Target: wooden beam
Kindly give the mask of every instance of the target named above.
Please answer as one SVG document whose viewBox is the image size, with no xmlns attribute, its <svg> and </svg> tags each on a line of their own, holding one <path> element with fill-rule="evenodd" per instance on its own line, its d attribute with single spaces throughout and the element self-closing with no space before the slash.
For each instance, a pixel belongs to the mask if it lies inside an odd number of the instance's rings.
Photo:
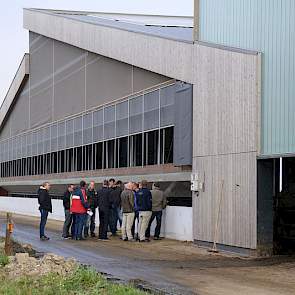
<svg viewBox="0 0 295 295">
<path fill-rule="evenodd" d="M 194 42 L 199 40 L 199 3 L 200 5 L 199 0 L 194 0 L 194 13 L 193 30 L 193 40 Z"/>
</svg>

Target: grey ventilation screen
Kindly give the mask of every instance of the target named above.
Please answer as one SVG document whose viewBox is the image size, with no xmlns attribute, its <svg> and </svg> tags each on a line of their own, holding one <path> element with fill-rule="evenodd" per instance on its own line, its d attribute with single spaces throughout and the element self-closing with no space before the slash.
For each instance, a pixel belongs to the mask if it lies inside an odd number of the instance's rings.
<svg viewBox="0 0 295 295">
<path fill-rule="evenodd" d="M 75 147 L 94 143 L 125 136 L 137 134 L 142 132 L 175 125 L 175 155 L 176 163 L 186 163 L 191 161 L 191 156 L 183 160 L 182 150 L 187 149 L 191 154 L 191 129 L 192 111 L 191 107 L 192 101 L 192 90 L 191 86 L 184 84 L 178 83 L 160 87 L 153 91 L 134 97 L 132 96 L 124 100 L 84 114 L 78 114 L 74 117 L 56 122 L 51 123 L 43 127 L 25 133 L 0 142 L 0 162 L 6 162 L 12 160 L 46 154 Z"/>
<path fill-rule="evenodd" d="M 174 138 L 174 147 L 173 152 L 174 163 L 177 165 L 192 165 L 192 86 L 188 84 L 178 83 L 176 87 L 175 106 L 175 115 Z"/>
<path fill-rule="evenodd" d="M 131 135 L 133 133 L 142 132 L 143 128 L 143 96 L 138 96 L 140 97 L 137 97 L 130 99 L 129 104 L 129 127 Z"/>
<path fill-rule="evenodd" d="M 72 147 L 73 147 L 74 143 L 74 123 L 73 119 L 71 119 L 66 121 L 66 146 L 67 148 Z"/>
<path fill-rule="evenodd" d="M 103 118 L 104 116 L 103 109 L 99 109 L 101 110 L 94 111 L 93 114 L 93 141 L 95 142 L 103 140 Z"/>
<path fill-rule="evenodd" d="M 83 136 L 82 127 L 83 125 L 82 120 L 82 116 L 78 116 L 80 117 L 74 118 L 74 146 L 79 146 L 83 144 Z"/>
<path fill-rule="evenodd" d="M 154 129 L 159 127 L 159 90 L 149 93 L 144 95 L 144 130 Z"/>
<path fill-rule="evenodd" d="M 22 148 L 21 153 L 21 157 L 23 158 L 27 157 L 27 151 L 26 153 L 27 149 L 26 136 L 26 134 L 25 134 L 21 136 L 21 146 Z"/>
<path fill-rule="evenodd" d="M 175 111 L 174 107 L 175 101 L 175 86 L 173 85 L 161 89 L 160 92 L 160 109 L 161 127 L 169 125 L 174 124 L 174 113 Z"/>
<path fill-rule="evenodd" d="M 51 152 L 53 152 L 57 151 L 58 147 L 58 130 L 57 125 L 56 123 L 51 126 Z"/>
<path fill-rule="evenodd" d="M 41 130 L 38 130 L 37 134 L 38 142 L 38 153 L 39 155 L 44 153 L 44 140 L 43 131 L 44 133 L 43 129 L 39 129 Z"/>
<path fill-rule="evenodd" d="M 50 127 L 48 126 L 49 127 L 45 127 L 44 132 L 44 153 L 49 153 L 51 149 L 51 142 Z"/>
<path fill-rule="evenodd" d="M 116 136 L 121 136 L 128 135 L 128 101 L 125 101 L 116 105 Z"/>
<path fill-rule="evenodd" d="M 61 150 L 65 149 L 66 145 L 66 140 L 65 135 L 66 137 L 65 130 L 65 123 L 66 122 L 62 121 L 58 123 L 58 149 Z"/>
<path fill-rule="evenodd" d="M 32 156 L 32 133 L 28 133 L 27 136 L 27 156 L 30 157 Z"/>
<path fill-rule="evenodd" d="M 89 144 L 93 142 L 92 133 L 92 114 L 94 113 L 88 113 L 83 116 L 83 144 Z"/>
<path fill-rule="evenodd" d="M 110 107 L 106 107 L 104 111 L 104 139 L 108 139 L 116 137 L 115 136 L 115 106 L 108 106 Z"/>
</svg>

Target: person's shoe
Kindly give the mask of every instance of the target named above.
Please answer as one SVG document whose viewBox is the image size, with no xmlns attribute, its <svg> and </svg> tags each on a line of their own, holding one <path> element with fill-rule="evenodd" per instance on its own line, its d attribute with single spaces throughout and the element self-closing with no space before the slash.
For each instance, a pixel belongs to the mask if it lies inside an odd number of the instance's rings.
<svg viewBox="0 0 295 295">
<path fill-rule="evenodd" d="M 95 233 L 91 233 L 91 237 L 96 237 Z"/>
<path fill-rule="evenodd" d="M 152 239 L 157 240 L 163 240 L 159 237 L 155 237 Z"/>
<path fill-rule="evenodd" d="M 71 237 L 69 236 L 64 236 L 66 237 L 61 237 L 65 240 L 71 239 Z"/>
<path fill-rule="evenodd" d="M 124 241 L 128 241 L 128 238 L 123 238 L 125 239 L 121 239 Z"/>
<path fill-rule="evenodd" d="M 83 241 L 87 240 L 86 239 L 82 237 L 81 238 L 77 238 L 76 240 Z"/>
<path fill-rule="evenodd" d="M 100 238 L 97 240 L 101 241 L 105 241 L 103 242 L 108 241 L 109 241 L 109 238 Z"/>
<path fill-rule="evenodd" d="M 40 237 L 40 240 L 43 241 L 48 241 L 50 239 L 48 237 L 44 236 Z"/>
<path fill-rule="evenodd" d="M 138 240 L 140 243 L 147 242 L 146 240 Z"/>
</svg>

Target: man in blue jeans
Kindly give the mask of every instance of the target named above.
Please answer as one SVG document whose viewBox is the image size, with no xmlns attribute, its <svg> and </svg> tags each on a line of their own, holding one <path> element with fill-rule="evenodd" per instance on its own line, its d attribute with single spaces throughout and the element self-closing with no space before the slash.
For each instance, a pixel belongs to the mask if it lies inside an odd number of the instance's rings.
<svg viewBox="0 0 295 295">
<path fill-rule="evenodd" d="M 41 214 L 40 227 L 40 240 L 45 241 L 49 240 L 49 239 L 45 234 L 45 228 L 47 221 L 49 211 L 51 214 L 52 212 L 52 205 L 51 198 L 49 194 L 50 185 L 48 182 L 44 182 L 40 187 L 37 192 L 38 196 L 39 209 Z"/>
<path fill-rule="evenodd" d="M 151 192 L 152 196 L 152 215 L 145 235 L 148 240 L 150 237 L 150 231 L 153 220 L 156 218 L 156 225 L 154 235 L 154 240 L 160 240 L 161 223 L 162 219 L 162 211 L 166 208 L 167 202 L 167 200 L 165 194 L 160 189 L 160 183 L 155 182 L 153 185 Z"/>
<path fill-rule="evenodd" d="M 86 187 L 86 183 L 85 181 L 81 181 L 80 183 L 80 187 L 78 187 L 74 190 L 72 198 L 71 208 L 70 210 L 73 215 L 74 213 L 74 219 L 75 221 L 74 226 L 74 230 L 75 228 L 73 239 L 80 240 L 85 240 L 82 236 L 83 229 L 85 225 L 86 222 L 87 212 L 89 205 L 87 201 Z"/>
</svg>

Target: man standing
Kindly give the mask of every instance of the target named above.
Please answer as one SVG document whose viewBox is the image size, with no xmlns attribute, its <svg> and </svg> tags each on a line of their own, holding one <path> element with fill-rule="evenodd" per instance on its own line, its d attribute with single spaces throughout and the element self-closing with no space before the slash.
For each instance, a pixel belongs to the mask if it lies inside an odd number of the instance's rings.
<svg viewBox="0 0 295 295">
<path fill-rule="evenodd" d="M 115 182 L 116 182 L 114 178 L 110 178 L 108 182 L 110 188 L 116 187 L 115 186 Z"/>
<path fill-rule="evenodd" d="M 122 226 L 121 209 L 121 195 L 122 191 L 121 186 L 122 181 L 117 181 L 113 187 L 111 188 L 110 197 L 111 206 L 110 217 L 110 228 L 113 236 L 115 236 L 117 233 L 117 225 L 119 219 L 120 225 L 121 226 Z"/>
<path fill-rule="evenodd" d="M 85 225 L 85 223 L 87 212 L 88 207 L 89 209 L 89 205 L 87 201 L 86 187 L 86 183 L 85 181 L 81 181 L 80 183 L 80 187 L 78 187 L 74 190 L 72 198 L 72 202 L 71 211 L 74 215 L 75 224 L 74 227 L 75 230 L 74 235 L 74 239 L 78 240 L 82 240 L 84 239 L 82 236 L 83 228 Z"/>
<path fill-rule="evenodd" d="M 70 238 L 69 231 L 70 228 L 72 224 L 72 215 L 70 211 L 72 198 L 72 194 L 74 190 L 74 185 L 70 184 L 70 186 L 69 184 L 67 190 L 64 194 L 63 199 L 63 203 L 65 215 L 65 219 L 63 228 L 63 232 L 62 236 L 65 240 L 66 239 Z"/>
<path fill-rule="evenodd" d="M 99 225 L 99 240 L 104 240 L 102 241 L 108 240 L 107 234 L 109 221 L 110 201 L 110 191 L 109 184 L 108 180 L 104 180 L 103 185 L 103 187 L 97 192 L 98 196 L 99 217 L 100 224 Z"/>
<path fill-rule="evenodd" d="M 137 206 L 137 196 L 141 187 L 141 184 L 133 182 L 135 183 L 131 184 L 133 185 L 134 201 L 134 209 L 135 215 L 133 224 L 132 229 L 132 234 L 135 240 L 139 240 L 138 230 L 139 228 L 139 214 Z"/>
<path fill-rule="evenodd" d="M 152 197 L 152 215 L 146 233 L 146 238 L 150 238 L 150 231 L 151 225 L 154 219 L 156 218 L 156 226 L 154 236 L 154 240 L 160 240 L 161 221 L 162 219 L 162 210 L 166 208 L 167 202 L 166 198 L 164 194 L 160 189 L 160 187 L 159 183 L 154 183 L 151 191 Z"/>
<path fill-rule="evenodd" d="M 144 242 L 149 241 L 145 236 L 146 231 L 148 227 L 149 223 L 152 213 L 152 196 L 150 191 L 147 187 L 147 183 L 148 184 L 146 180 L 141 181 L 141 187 L 137 195 L 136 204 L 137 202 L 137 208 L 139 212 L 139 228 L 138 232 L 139 236 L 139 240 L 140 242 Z"/>
<path fill-rule="evenodd" d="M 41 214 L 40 227 L 40 240 L 45 241 L 49 240 L 49 239 L 45 234 L 45 228 L 47 221 L 49 211 L 51 214 L 52 212 L 52 205 L 51 198 L 49 194 L 50 185 L 48 182 L 44 182 L 40 187 L 37 192 L 38 196 L 39 209 Z"/>
<path fill-rule="evenodd" d="M 97 192 L 95 189 L 95 182 L 93 181 L 91 181 L 87 192 L 87 198 L 91 214 L 87 216 L 87 220 L 86 225 L 84 231 L 84 236 L 87 237 L 89 236 L 89 225 L 90 227 L 90 233 L 91 237 L 95 237 L 95 225 L 96 209 L 98 206 L 98 199 Z"/>
<path fill-rule="evenodd" d="M 133 241 L 133 237 L 131 229 L 134 221 L 134 215 L 135 217 L 134 208 L 134 198 L 133 187 L 132 183 L 128 182 L 130 183 L 125 184 L 125 188 L 121 194 L 121 205 L 123 213 L 122 230 L 122 240 L 125 241 Z"/>
</svg>

